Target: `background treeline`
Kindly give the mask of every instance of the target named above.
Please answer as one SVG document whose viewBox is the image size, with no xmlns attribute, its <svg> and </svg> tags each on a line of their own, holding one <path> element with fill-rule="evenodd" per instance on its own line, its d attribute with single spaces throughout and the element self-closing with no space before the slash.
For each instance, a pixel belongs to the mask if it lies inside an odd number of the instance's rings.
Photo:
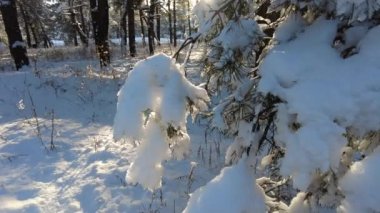
<svg viewBox="0 0 380 213">
<path fill-rule="evenodd" d="M 0 22 L 0 40 L 3 46 L 7 45 L 15 62 L 16 70 L 29 63 L 27 48 L 50 48 L 56 46 L 96 46 L 96 52 L 103 67 L 110 63 L 110 42 L 120 46 L 124 55 L 136 56 L 136 40 L 140 41 L 149 48 L 149 54 L 154 54 L 155 45 L 160 45 L 160 40 L 165 39 L 176 47 L 178 40 L 195 31 L 193 21 L 190 16 L 191 4 L 190 0 L 91 0 L 0 0 L 1 17 Z"/>
</svg>

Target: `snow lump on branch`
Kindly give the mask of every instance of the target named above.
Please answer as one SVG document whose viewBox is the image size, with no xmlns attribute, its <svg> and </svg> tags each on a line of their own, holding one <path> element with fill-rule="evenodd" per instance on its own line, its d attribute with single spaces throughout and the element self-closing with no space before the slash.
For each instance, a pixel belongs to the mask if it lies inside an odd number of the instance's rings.
<svg viewBox="0 0 380 213">
<path fill-rule="evenodd" d="M 116 140 L 124 138 L 130 141 L 136 141 L 140 143 L 137 149 L 136 157 L 129 167 L 126 178 L 128 183 L 140 183 L 148 189 L 153 190 L 161 186 L 161 179 L 163 171 L 162 165 L 162 161 L 169 159 L 172 154 L 177 158 L 182 158 L 189 150 L 190 137 L 188 136 L 186 128 L 186 120 L 188 113 L 188 103 L 191 103 L 192 108 L 203 111 L 207 109 L 207 102 L 210 100 L 205 89 L 194 85 L 185 78 L 183 73 L 178 65 L 168 56 L 164 54 L 158 54 L 137 63 L 128 76 L 118 95 L 117 111 L 115 116 L 113 136 Z"/>
</svg>

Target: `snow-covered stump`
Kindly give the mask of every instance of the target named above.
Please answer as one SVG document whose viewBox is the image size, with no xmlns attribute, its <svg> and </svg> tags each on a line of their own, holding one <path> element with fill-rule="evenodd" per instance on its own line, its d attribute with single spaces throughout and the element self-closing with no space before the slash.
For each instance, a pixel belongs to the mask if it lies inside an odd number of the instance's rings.
<svg viewBox="0 0 380 213">
<path fill-rule="evenodd" d="M 161 187 L 161 178 L 163 174 L 162 162 L 173 156 L 178 159 L 182 158 L 189 152 L 190 138 L 187 133 L 186 122 L 187 117 L 191 108 L 193 113 L 206 110 L 209 98 L 205 89 L 194 85 L 186 79 L 179 65 L 176 65 L 173 59 L 164 54 L 159 54 L 138 62 L 128 76 L 125 83 L 119 91 L 117 109 L 114 122 L 114 139 L 118 140 L 123 138 L 130 142 L 138 142 L 137 153 L 127 172 L 126 179 L 128 183 L 139 183 L 150 190 L 153 190 Z"/>
</svg>

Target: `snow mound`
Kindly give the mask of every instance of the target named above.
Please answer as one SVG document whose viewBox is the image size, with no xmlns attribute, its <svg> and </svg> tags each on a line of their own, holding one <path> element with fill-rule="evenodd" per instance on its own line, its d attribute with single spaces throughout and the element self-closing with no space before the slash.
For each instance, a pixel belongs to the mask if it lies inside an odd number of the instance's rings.
<svg viewBox="0 0 380 213">
<path fill-rule="evenodd" d="M 256 184 L 250 168 L 246 164 L 244 159 L 241 159 L 238 164 L 233 166 L 224 168 L 218 176 L 217 176 L 205 186 L 198 189 L 191 195 L 186 208 L 182 213 L 191 213 L 216 212 L 221 213 L 244 212 L 253 212 L 257 213 L 266 212 L 265 199 L 264 193 L 260 186 Z"/>
<path fill-rule="evenodd" d="M 140 183 L 145 187 L 151 190 L 161 187 L 162 167 L 161 162 L 170 158 L 171 154 L 169 149 L 172 149 L 173 155 L 179 159 L 183 158 L 189 150 L 190 138 L 187 133 L 186 124 L 188 101 L 192 104 L 193 109 L 203 111 L 207 109 L 207 103 L 209 100 L 206 90 L 193 84 L 185 78 L 179 66 L 175 64 L 173 59 L 164 54 L 158 54 L 137 63 L 128 76 L 118 95 L 117 111 L 115 116 L 114 123 L 113 135 L 116 140 L 123 138 L 132 141 L 138 141 L 140 144 L 137 150 L 136 157 L 128 170 L 126 179 L 130 183 Z"/>
<path fill-rule="evenodd" d="M 282 175 L 289 175 L 293 177 L 295 187 L 302 190 L 306 190 L 315 171 L 327 172 L 330 168 L 337 172 L 343 147 L 348 143 L 345 135 L 347 127 L 352 129 L 356 135 L 361 136 L 370 131 L 377 131 L 380 126 L 380 115 L 380 62 L 376 56 L 380 54 L 380 41 L 377 36 L 380 32 L 380 26 L 372 28 L 358 44 L 359 53 L 346 59 L 341 58 L 338 51 L 331 46 L 337 31 L 337 22 L 320 18 L 295 39 L 290 42 L 279 45 L 270 52 L 260 68 L 262 78 L 258 89 L 265 94 L 271 93 L 281 98 L 284 102 L 278 106 L 278 110 L 276 124 L 278 128 L 277 140 L 286 146 L 286 152 L 281 169 Z"/>
</svg>

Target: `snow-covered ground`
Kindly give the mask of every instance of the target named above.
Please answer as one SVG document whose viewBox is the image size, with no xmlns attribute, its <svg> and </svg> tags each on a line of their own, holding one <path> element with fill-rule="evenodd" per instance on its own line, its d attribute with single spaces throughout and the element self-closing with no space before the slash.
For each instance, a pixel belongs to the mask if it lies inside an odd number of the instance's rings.
<svg viewBox="0 0 380 213">
<path fill-rule="evenodd" d="M 128 71 L 137 60 L 125 59 L 114 60 L 111 73 L 98 72 L 96 59 L 54 62 L 43 60 L 38 62 L 37 69 L 33 67 L 18 72 L 4 71 L 0 73 L 0 212 L 169 212 L 181 212 L 185 207 L 190 193 L 206 183 L 219 172 L 223 164 L 225 151 L 227 144 L 212 133 L 205 134 L 205 121 L 199 119 L 194 123 L 188 123 L 188 133 L 191 138 L 191 153 L 189 157 L 180 161 L 170 160 L 164 163 L 165 170 L 162 189 L 151 192 L 138 185 L 130 185 L 125 182 L 126 171 L 135 155 L 136 147 L 123 141 L 115 142 L 112 137 L 112 126 L 116 109 L 117 93 Z M 203 55 L 203 48 L 198 48 L 192 53 L 187 74 L 196 84 L 200 83 L 198 61 Z"/>
</svg>

